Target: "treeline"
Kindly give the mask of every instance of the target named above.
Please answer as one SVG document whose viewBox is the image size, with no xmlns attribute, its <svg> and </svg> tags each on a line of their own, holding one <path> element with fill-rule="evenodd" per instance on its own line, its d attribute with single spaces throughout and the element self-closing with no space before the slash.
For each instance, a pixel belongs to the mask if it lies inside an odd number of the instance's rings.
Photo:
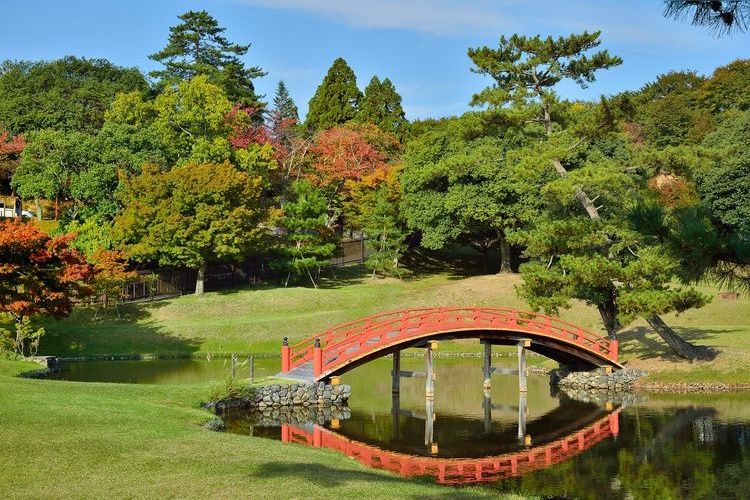
<svg viewBox="0 0 750 500">
<path fill-rule="evenodd" d="M 750 60 L 736 61 L 705 77 L 692 71 L 673 71 L 634 91 L 590 101 L 568 101 L 557 94 L 557 83 L 567 79 L 583 85 L 622 60 L 598 48 L 599 32 L 557 38 L 502 36 L 497 46 L 468 49 L 474 72 L 490 78 L 492 84 L 471 99 L 477 109 L 458 117 L 407 123 L 399 95 L 389 79 L 376 77 L 360 92 L 353 71 L 343 59 L 336 59 L 312 99 L 304 123 L 282 81 L 271 104 L 262 103 L 251 81 L 265 74 L 261 68 L 246 68 L 239 59 L 250 47 L 228 43 L 215 19 L 205 12 L 187 12 L 170 31 L 168 47 L 150 56 L 165 67 L 152 73 L 152 84 L 136 69 L 120 68 L 106 61 L 69 58 L 52 62 L 5 62 L 0 71 L 1 174 L 5 188 L 37 207 L 51 199 L 62 232 L 79 234 L 71 243 L 91 258 L 101 249 L 116 251 L 130 263 L 154 262 L 198 270 L 198 294 L 206 264 L 262 253 L 289 279 L 296 277 L 317 283 L 317 270 L 331 259 L 343 234 L 365 232 L 375 248 L 368 264 L 376 274 L 398 273 L 407 234 L 419 233 L 423 247 L 437 249 L 453 244 L 470 245 L 484 254 L 498 248 L 503 272 L 516 271 L 511 255 L 522 255 L 524 283 L 518 291 L 532 307 L 553 313 L 578 298 L 598 308 L 610 336 L 635 317 L 645 317 L 680 354 L 692 357 L 707 355 L 678 339 L 659 318 L 661 314 L 700 306 L 710 299 L 689 286 L 700 278 L 747 286 L 750 281 L 750 97 Z"/>
</svg>

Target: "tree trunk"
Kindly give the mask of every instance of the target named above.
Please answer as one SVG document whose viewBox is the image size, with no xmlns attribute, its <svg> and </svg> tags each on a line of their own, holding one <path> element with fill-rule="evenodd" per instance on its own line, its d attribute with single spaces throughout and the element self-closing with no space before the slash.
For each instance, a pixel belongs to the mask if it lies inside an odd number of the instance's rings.
<svg viewBox="0 0 750 500">
<path fill-rule="evenodd" d="M 606 330 L 610 339 L 615 340 L 617 339 L 617 333 L 621 327 L 617 318 L 617 307 L 615 302 L 611 298 L 602 304 L 597 304 L 598 309 Z"/>
<path fill-rule="evenodd" d="M 710 347 L 696 346 L 686 341 L 677 334 L 657 315 L 653 315 L 645 319 L 648 323 L 679 357 L 692 360 L 703 359 L 713 359 L 716 355 L 716 351 Z"/>
<path fill-rule="evenodd" d="M 499 273 L 503 274 L 507 274 L 512 273 L 511 262 L 511 247 L 502 231 L 498 231 L 498 238 L 500 250 L 501 260 L 501 264 L 500 268 Z"/>
<path fill-rule="evenodd" d="M 206 265 L 202 264 L 199 268 L 197 273 L 197 277 L 195 291 L 195 296 L 203 296 L 205 292 L 204 291 L 205 275 L 206 269 Z"/>
<path fill-rule="evenodd" d="M 653 315 L 645 319 L 649 324 L 672 349 L 677 355 L 685 359 L 695 360 L 696 359 L 712 359 L 716 354 L 713 349 L 705 347 L 695 346 L 683 339 L 678 335 L 657 315 Z M 600 216 L 597 208 L 594 203 L 585 192 L 579 187 L 575 187 L 575 195 L 592 220 L 599 220 Z M 605 326 L 611 338 L 616 338 L 616 330 L 611 331 L 607 318 L 611 312 L 603 312 L 603 308 L 606 309 L 607 305 L 598 305 L 600 313 L 605 322 Z M 558 159 L 554 159 L 552 162 L 555 169 L 563 179 L 567 177 L 567 171 Z M 615 321 L 616 323 L 616 312 L 614 312 Z M 616 307 L 613 303 L 614 310 L 616 311 Z M 617 328 L 619 331 L 619 324 Z"/>
<path fill-rule="evenodd" d="M 40 222 L 42 220 L 43 216 L 43 212 L 40 200 L 38 197 L 34 197 L 35 207 L 36 205 L 37 218 Z"/>
</svg>

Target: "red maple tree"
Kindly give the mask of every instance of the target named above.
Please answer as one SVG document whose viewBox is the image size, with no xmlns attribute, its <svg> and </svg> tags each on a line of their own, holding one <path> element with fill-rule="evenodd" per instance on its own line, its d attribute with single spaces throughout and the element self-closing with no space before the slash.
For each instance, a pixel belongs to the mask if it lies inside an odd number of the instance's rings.
<svg viewBox="0 0 750 500">
<path fill-rule="evenodd" d="M 43 314 L 61 318 L 70 314 L 75 299 L 90 294 L 90 289 L 86 283 L 92 275 L 92 268 L 78 252 L 69 247 L 69 243 L 76 235 L 65 235 L 52 237 L 38 228 L 33 221 L 26 222 L 19 219 L 0 220 L 0 312 L 10 313 L 18 324 L 34 314 Z"/>
</svg>

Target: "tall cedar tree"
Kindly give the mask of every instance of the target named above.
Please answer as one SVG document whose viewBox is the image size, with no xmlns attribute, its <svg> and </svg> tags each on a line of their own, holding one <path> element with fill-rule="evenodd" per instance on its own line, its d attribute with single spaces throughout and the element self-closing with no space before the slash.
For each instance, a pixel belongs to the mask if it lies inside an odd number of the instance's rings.
<svg viewBox="0 0 750 500">
<path fill-rule="evenodd" d="M 260 67 L 246 67 L 239 57 L 247 53 L 250 45 L 231 44 L 222 34 L 226 29 L 219 27 L 218 22 L 205 11 L 190 11 L 178 17 L 183 23 L 170 28 L 169 43 L 164 49 L 149 56 L 149 58 L 165 65 L 164 69 L 150 72 L 151 77 L 159 78 L 158 87 L 175 87 L 181 81 L 189 80 L 198 75 L 207 75 L 210 82 L 223 88 L 231 102 L 255 106 L 259 104 L 259 98 L 256 94 L 252 80 L 265 75 Z"/>
<path fill-rule="evenodd" d="M 381 81 L 377 76 L 373 77 L 365 89 L 363 97 L 360 102 L 357 118 L 358 121 L 373 123 L 383 130 L 403 137 L 408 124 L 402 105 L 402 100 L 391 81 L 387 78 Z"/>
<path fill-rule="evenodd" d="M 356 77 L 353 71 L 343 58 L 337 58 L 333 63 L 322 83 L 317 89 L 315 94 L 309 102 L 309 109 L 305 126 L 310 130 L 316 131 L 328 129 L 345 123 L 354 119 L 357 114 L 357 110 L 362 94 L 357 86 Z"/>
</svg>

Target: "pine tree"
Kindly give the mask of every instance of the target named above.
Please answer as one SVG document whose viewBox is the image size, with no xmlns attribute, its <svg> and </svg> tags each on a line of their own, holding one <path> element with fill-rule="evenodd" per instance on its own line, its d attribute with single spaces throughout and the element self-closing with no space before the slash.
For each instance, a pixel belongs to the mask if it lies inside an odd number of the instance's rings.
<svg viewBox="0 0 750 500">
<path fill-rule="evenodd" d="M 329 70 L 322 83 L 317 89 L 315 94 L 309 102 L 309 108 L 306 123 L 307 128 L 314 131 L 328 129 L 352 120 L 356 117 L 358 105 L 362 95 L 356 84 L 356 77 L 353 71 L 343 58 L 337 58 Z"/>
<path fill-rule="evenodd" d="M 279 81 L 273 102 L 276 113 L 281 120 L 285 120 L 292 119 L 299 122 L 298 108 L 291 97 L 283 80 Z"/>
<path fill-rule="evenodd" d="M 238 56 L 245 55 L 251 45 L 231 44 L 222 34 L 226 29 L 219 26 L 217 21 L 205 11 L 190 11 L 178 17 L 183 23 L 170 28 L 169 44 L 159 52 L 149 55 L 150 59 L 164 64 L 165 69 L 150 72 L 151 76 L 160 79 L 156 85 L 161 88 L 176 86 L 181 81 L 189 80 L 198 75 L 207 75 L 210 82 L 223 88 L 232 102 L 238 102 L 255 107 L 259 104 L 259 99 L 255 92 L 252 79 L 266 75 L 259 67 L 246 68 Z"/>
<path fill-rule="evenodd" d="M 402 99 L 389 79 L 385 78 L 382 82 L 377 76 L 373 77 L 365 89 L 363 98 L 360 102 L 357 121 L 374 123 L 382 130 L 394 133 L 402 137 L 408 124 L 401 103 Z"/>
</svg>

